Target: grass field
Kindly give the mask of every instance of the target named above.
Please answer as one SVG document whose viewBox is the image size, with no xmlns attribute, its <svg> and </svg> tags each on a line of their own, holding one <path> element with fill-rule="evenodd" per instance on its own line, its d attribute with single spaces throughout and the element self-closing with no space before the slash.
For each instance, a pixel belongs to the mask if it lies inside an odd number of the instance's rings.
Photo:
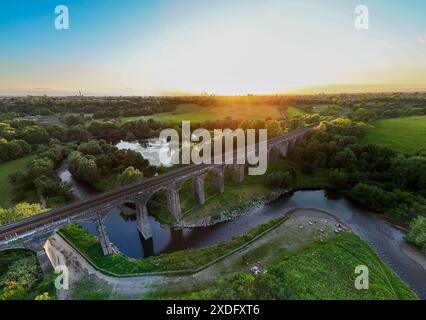
<svg viewBox="0 0 426 320">
<path fill-rule="evenodd" d="M 289 118 L 293 118 L 293 117 L 297 116 L 306 115 L 304 114 L 306 113 L 301 110 L 295 107 L 289 107 L 287 111 L 287 115 Z"/>
<path fill-rule="evenodd" d="M 426 116 L 415 116 L 411 117 L 375 121 L 374 125 L 376 127 L 362 139 L 362 144 L 376 144 L 388 146 L 400 151 L 410 154 L 414 154 L 422 150 L 426 150 Z"/>
<path fill-rule="evenodd" d="M 175 300 L 184 299 L 245 299 L 324 300 L 336 299 L 343 300 L 401 300 L 419 299 L 416 295 L 378 256 L 368 244 L 352 233 L 333 235 L 328 240 L 307 242 L 299 237 L 306 233 L 298 232 L 298 228 L 289 228 L 286 223 L 274 231 L 276 239 L 264 244 L 252 253 L 250 251 L 241 261 L 240 270 L 246 270 L 251 263 L 259 262 L 267 269 L 267 273 L 256 276 L 246 271 L 241 272 L 232 278 L 224 276 L 212 283 L 205 283 L 184 290 L 177 287 L 168 287 L 161 290 L 152 292 L 145 297 L 149 299 L 171 299 Z M 357 290 L 354 285 L 356 275 L 353 270 L 359 265 L 366 265 L 369 269 L 369 290 Z M 303 244 L 290 247 L 290 243 Z M 272 252 L 275 257 L 274 261 L 270 260 Z M 268 259 L 262 259 L 266 255 Z"/>
<path fill-rule="evenodd" d="M 0 164 L 0 207 L 7 208 L 12 205 L 11 201 L 12 197 L 12 186 L 9 181 L 8 178 L 9 175 L 17 171 L 22 170 L 33 157 L 28 157 L 12 161 L 6 163 Z"/>
<path fill-rule="evenodd" d="M 156 120 L 172 123 L 176 124 L 188 120 L 195 123 L 199 123 L 209 120 L 219 120 L 226 117 L 230 117 L 237 120 L 241 119 L 258 120 L 264 120 L 268 118 L 277 119 L 281 119 L 281 115 L 278 106 L 274 105 L 237 105 L 215 106 L 201 106 L 194 104 L 183 104 L 178 106 L 173 112 L 167 113 L 161 113 L 146 117 L 130 117 L 121 119 L 123 122 L 136 120 L 137 119 L 145 119 L 152 118 Z M 291 117 L 303 114 L 303 112 L 296 108 L 290 107 L 287 114 Z"/>
</svg>

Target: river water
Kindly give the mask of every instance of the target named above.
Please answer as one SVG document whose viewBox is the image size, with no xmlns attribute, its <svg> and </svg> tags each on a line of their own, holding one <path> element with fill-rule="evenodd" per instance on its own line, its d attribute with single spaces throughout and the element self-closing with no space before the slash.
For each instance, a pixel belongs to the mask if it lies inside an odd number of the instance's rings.
<svg viewBox="0 0 426 320">
<path fill-rule="evenodd" d="M 426 270 L 417 262 L 405 253 L 404 248 L 408 248 L 421 256 L 421 251 L 404 240 L 404 232 L 378 217 L 371 211 L 354 203 L 342 196 L 322 190 L 317 191 L 300 191 L 280 198 L 273 202 L 236 219 L 208 227 L 203 227 L 192 229 L 175 229 L 163 226 L 154 218 L 150 217 L 153 238 L 145 241 L 140 235 L 134 218 L 125 217 L 119 210 L 112 210 L 106 219 L 105 223 L 110 240 L 126 255 L 133 258 L 137 258 L 191 248 L 200 248 L 226 241 L 251 229 L 257 225 L 276 217 L 284 215 L 293 209 L 300 208 L 318 209 L 326 211 L 339 219 L 347 225 L 357 234 L 371 245 L 385 262 L 424 299 L 426 298 Z M 97 234 L 95 226 L 89 222 L 82 225 L 93 234 Z"/>
<path fill-rule="evenodd" d="M 148 140 L 128 142 L 130 141 L 121 141 L 115 145 L 119 150 L 127 149 L 135 151 L 140 153 L 143 157 L 145 159 L 149 161 L 150 165 L 157 166 L 162 165 L 159 158 L 160 150 L 170 154 L 171 157 L 174 154 L 169 144 L 165 141 L 163 141 L 157 138 L 148 139 Z M 171 165 L 165 165 L 166 167 Z"/>
<path fill-rule="evenodd" d="M 83 200 L 99 193 L 98 191 L 93 188 L 89 185 L 74 178 L 68 169 L 68 164 L 64 161 L 56 170 L 56 174 L 58 175 L 62 182 L 69 182 L 72 186 L 72 193 L 73 201 Z"/>
</svg>

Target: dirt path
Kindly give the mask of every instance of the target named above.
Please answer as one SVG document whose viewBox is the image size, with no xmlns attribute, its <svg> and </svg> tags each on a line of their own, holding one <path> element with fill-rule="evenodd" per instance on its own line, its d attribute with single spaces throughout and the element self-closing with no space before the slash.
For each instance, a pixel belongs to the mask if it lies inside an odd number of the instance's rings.
<svg viewBox="0 0 426 320">
<path fill-rule="evenodd" d="M 336 223 L 342 223 L 326 213 L 314 210 L 300 210 L 293 211 L 288 220 L 278 227 L 258 240 L 223 260 L 193 275 L 183 276 L 142 276 L 126 278 L 119 278 L 108 276 L 96 270 L 65 241 L 58 235 L 53 236 L 49 243 L 51 250 L 65 257 L 66 264 L 70 272 L 70 292 L 62 294 L 62 298 L 71 298 L 73 286 L 82 279 L 89 276 L 102 287 L 113 296 L 140 298 L 150 291 L 168 287 L 189 288 L 200 282 L 212 281 L 221 276 L 234 274 L 245 268 L 249 269 L 252 263 L 256 263 L 261 251 L 262 263 L 268 259 L 265 248 L 275 248 L 280 247 L 289 250 L 296 250 L 312 241 L 324 239 L 334 232 Z"/>
</svg>

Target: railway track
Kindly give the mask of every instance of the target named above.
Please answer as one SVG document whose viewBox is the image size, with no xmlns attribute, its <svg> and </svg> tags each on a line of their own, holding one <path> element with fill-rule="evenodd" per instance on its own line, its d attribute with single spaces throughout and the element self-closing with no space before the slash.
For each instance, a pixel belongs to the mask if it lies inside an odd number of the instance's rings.
<svg viewBox="0 0 426 320">
<path fill-rule="evenodd" d="M 123 197 L 129 194 L 140 192 L 144 189 L 148 189 L 158 187 L 179 177 L 212 167 L 210 164 L 202 164 L 198 165 L 188 165 L 158 176 L 146 179 L 141 182 L 129 185 L 116 190 L 104 193 L 79 202 L 71 204 L 17 221 L 1 226 L 0 227 L 0 241 L 22 234 L 41 227 L 45 225 L 54 223 L 79 214 L 84 211 L 91 209 L 95 207 L 107 204 Z M 314 128 L 313 126 L 298 129 L 282 136 L 273 138 L 268 140 L 268 145 L 275 144 L 303 135 Z M 237 151 L 235 151 L 234 156 L 236 155 Z"/>
</svg>

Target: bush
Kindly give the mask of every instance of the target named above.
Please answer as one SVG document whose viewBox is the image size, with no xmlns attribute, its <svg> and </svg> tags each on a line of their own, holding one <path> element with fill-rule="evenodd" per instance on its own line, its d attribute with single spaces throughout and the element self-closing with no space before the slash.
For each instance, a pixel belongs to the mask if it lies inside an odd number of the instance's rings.
<svg viewBox="0 0 426 320">
<path fill-rule="evenodd" d="M 0 225 L 5 224 L 21 219 L 35 215 L 44 211 L 46 211 L 38 204 L 37 204 L 20 203 L 9 209 L 4 209 L 0 208 Z"/>
<path fill-rule="evenodd" d="M 394 219 L 407 223 L 411 222 L 417 215 L 426 216 L 426 200 L 422 197 L 411 193 L 398 190 L 390 191 L 386 191 L 376 186 L 363 183 L 359 183 L 347 193 L 349 196 L 363 204 L 381 213 L 384 213 Z"/>
<path fill-rule="evenodd" d="M 277 171 L 279 172 L 274 172 L 268 175 L 267 178 L 267 182 L 268 186 L 275 188 L 285 188 L 289 189 L 292 188 L 293 184 L 293 178 L 290 172 L 286 171 Z"/>
<path fill-rule="evenodd" d="M 300 169 L 303 174 L 312 174 L 314 172 L 315 168 L 313 164 L 306 162 L 305 162 L 301 164 L 301 168 Z"/>
<path fill-rule="evenodd" d="M 407 235 L 407 239 L 422 247 L 424 253 L 426 254 L 426 217 L 420 217 L 419 215 L 419 217 L 412 221 L 411 225 L 410 223 L 409 231 Z"/>
<path fill-rule="evenodd" d="M 131 166 L 129 167 L 123 171 L 123 173 L 118 176 L 118 181 L 121 186 L 123 186 L 140 181 L 143 179 L 143 173 L 137 169 L 135 169 L 135 168 Z"/>
</svg>

